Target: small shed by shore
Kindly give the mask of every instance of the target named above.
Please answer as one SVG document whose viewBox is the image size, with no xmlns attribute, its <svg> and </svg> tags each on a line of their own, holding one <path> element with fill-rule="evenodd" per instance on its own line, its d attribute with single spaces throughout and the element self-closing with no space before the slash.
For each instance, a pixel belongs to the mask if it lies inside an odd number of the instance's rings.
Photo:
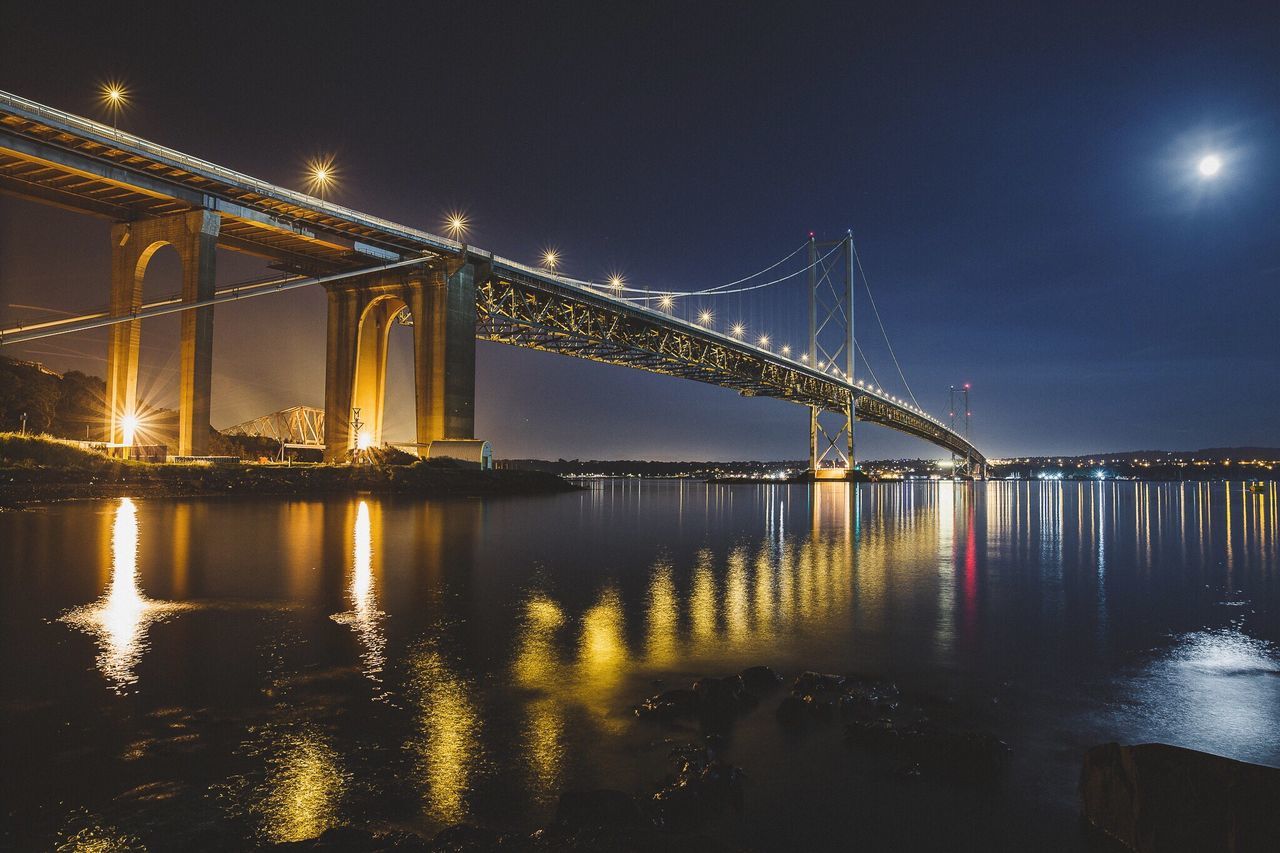
<svg viewBox="0 0 1280 853">
<path fill-rule="evenodd" d="M 482 470 L 490 470 L 494 468 L 492 449 L 489 441 L 479 440 L 471 440 L 454 439 L 450 440 L 438 440 L 431 442 L 425 455 L 429 459 L 437 459 L 450 458 L 466 463 L 474 463 Z"/>
</svg>

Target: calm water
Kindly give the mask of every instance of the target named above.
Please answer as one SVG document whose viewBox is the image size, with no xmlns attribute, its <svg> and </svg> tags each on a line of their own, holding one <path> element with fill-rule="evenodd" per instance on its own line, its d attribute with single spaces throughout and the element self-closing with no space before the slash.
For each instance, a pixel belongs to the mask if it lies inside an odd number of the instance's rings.
<svg viewBox="0 0 1280 853">
<path fill-rule="evenodd" d="M 994 791 L 883 772 L 843 745 L 838 726 L 785 737 L 772 717 L 773 700 L 737 725 L 728 756 L 748 774 L 747 809 L 710 827 L 723 839 L 762 848 L 967 849 L 1085 849 L 1077 830 L 1074 786 L 1082 752 L 1096 742 L 1160 740 L 1280 765 L 1280 525 L 1275 484 L 1255 495 L 1239 484 L 1019 483 L 846 486 L 712 486 L 673 482 L 605 481 L 578 495 L 488 501 L 211 499 L 83 501 L 0 515 L 0 656 L 4 822 L 0 844 L 23 849 L 96 841 L 212 850 L 307 838 L 340 823 L 430 830 L 462 820 L 527 831 L 546 821 L 565 787 L 612 787 L 647 794 L 662 776 L 669 744 L 696 736 L 634 719 L 629 707 L 656 689 L 764 662 L 791 676 L 803 669 L 884 674 L 907 690 L 945 699 L 971 725 L 998 733 L 1015 750 L 1007 779 Z"/>
</svg>

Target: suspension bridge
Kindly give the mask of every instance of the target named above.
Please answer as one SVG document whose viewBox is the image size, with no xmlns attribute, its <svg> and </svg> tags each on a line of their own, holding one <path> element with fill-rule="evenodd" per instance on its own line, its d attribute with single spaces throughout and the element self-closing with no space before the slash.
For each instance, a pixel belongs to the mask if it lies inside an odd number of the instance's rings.
<svg viewBox="0 0 1280 853">
<path fill-rule="evenodd" d="M 920 408 L 883 334 L 907 396 L 891 395 L 874 377 L 855 332 L 856 283 L 862 282 L 878 326 L 884 332 L 851 232 L 831 241 L 810 240 L 760 272 L 725 284 L 684 290 L 633 286 L 617 276 L 598 283 L 560 275 L 551 256 L 541 268 L 264 181 L 168 148 L 107 125 L 0 91 L 0 192 L 111 220 L 111 303 L 102 310 L 54 320 L 6 323 L 0 330 L 0 346 L 99 328 L 109 328 L 106 440 L 123 444 L 138 407 L 138 357 L 142 320 L 174 312 L 181 315 L 178 454 L 199 455 L 207 450 L 215 305 L 318 286 L 328 293 L 324 417 L 315 413 L 293 425 L 275 419 L 262 429 L 306 434 L 308 443 L 322 443 L 327 460 L 343 459 L 351 449 L 382 444 L 388 340 L 393 325 L 412 329 L 415 384 L 416 448 L 425 455 L 433 442 L 475 440 L 475 341 L 494 341 L 714 384 L 746 395 L 783 399 L 810 409 L 809 464 L 816 477 L 845 477 L 855 465 L 854 422 L 875 423 L 923 439 L 954 454 L 958 474 L 985 477 L 987 460 L 963 433 Z M 804 319 L 796 347 L 737 323 L 717 330 L 714 306 L 726 299 L 745 299 L 791 286 Z M 167 244 L 176 250 L 184 268 L 181 293 L 144 303 L 141 282 L 153 253 Z M 232 286 L 216 286 L 213 261 L 218 247 L 266 258 L 279 276 Z"/>
</svg>

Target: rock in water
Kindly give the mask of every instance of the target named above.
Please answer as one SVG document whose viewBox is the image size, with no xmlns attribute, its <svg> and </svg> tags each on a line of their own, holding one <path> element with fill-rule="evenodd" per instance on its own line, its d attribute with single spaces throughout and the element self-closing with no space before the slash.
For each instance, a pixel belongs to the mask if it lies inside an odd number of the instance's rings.
<svg viewBox="0 0 1280 853">
<path fill-rule="evenodd" d="M 744 669 L 739 675 L 747 691 L 757 696 L 762 696 L 778 688 L 784 680 L 773 669 L 767 666 L 761 665 Z"/>
<path fill-rule="evenodd" d="M 671 689 L 649 698 L 635 708 L 635 714 L 642 719 L 657 719 L 666 721 L 695 716 L 698 710 L 698 697 L 692 689 Z"/>
<path fill-rule="evenodd" d="M 1280 850 L 1280 769 L 1242 762 L 1215 755 L 1164 744 L 1121 745 L 1110 742 L 1090 749 L 1084 759 L 1080 783 L 1083 816 L 1092 827 L 1138 853 L 1190 850 L 1229 853 L 1249 853 Z"/>
</svg>

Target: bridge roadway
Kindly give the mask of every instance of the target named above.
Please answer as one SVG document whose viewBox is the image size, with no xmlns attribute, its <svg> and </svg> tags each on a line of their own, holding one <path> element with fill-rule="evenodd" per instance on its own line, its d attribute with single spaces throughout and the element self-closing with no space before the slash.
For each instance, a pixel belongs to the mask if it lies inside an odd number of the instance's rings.
<svg viewBox="0 0 1280 853">
<path fill-rule="evenodd" d="M 857 420 L 878 424 L 924 439 L 985 469 L 986 459 L 971 443 L 932 416 L 866 383 L 851 383 L 812 366 L 733 337 L 611 295 L 607 289 L 513 261 L 455 240 L 379 218 L 263 181 L 89 120 L 0 91 L 0 191 L 127 224 L 201 211 L 216 214 L 216 245 L 268 259 L 273 267 L 301 278 L 365 273 L 420 258 L 424 268 L 451 268 L 470 263 L 475 270 L 476 337 L 716 384 L 747 395 L 778 398 L 832 412 L 846 412 L 852 400 Z M 16 326 L 0 331 L 0 344 L 19 342 L 31 326 Z M 56 327 L 86 318 L 71 318 L 39 324 Z M 218 301 L 211 289 L 203 305 Z"/>
</svg>

